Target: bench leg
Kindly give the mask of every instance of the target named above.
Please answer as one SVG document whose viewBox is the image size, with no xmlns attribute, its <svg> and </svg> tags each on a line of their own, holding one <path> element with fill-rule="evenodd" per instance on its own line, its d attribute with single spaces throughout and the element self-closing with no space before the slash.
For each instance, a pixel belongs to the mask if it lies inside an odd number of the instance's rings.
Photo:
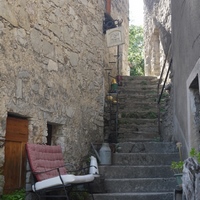
<svg viewBox="0 0 200 200">
<path fill-rule="evenodd" d="M 88 188 L 90 195 L 91 193 L 92 199 L 93 200 L 94 200 L 93 192 L 92 191 L 90 185 L 90 183 L 88 183 Z"/>
</svg>

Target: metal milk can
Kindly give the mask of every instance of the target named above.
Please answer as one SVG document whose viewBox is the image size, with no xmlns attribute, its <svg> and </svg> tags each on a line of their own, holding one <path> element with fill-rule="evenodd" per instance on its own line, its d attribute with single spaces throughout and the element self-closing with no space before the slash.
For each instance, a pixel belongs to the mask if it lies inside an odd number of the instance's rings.
<svg viewBox="0 0 200 200">
<path fill-rule="evenodd" d="M 99 150 L 100 162 L 102 165 L 110 165 L 111 163 L 111 150 L 109 146 L 109 143 L 103 143 L 101 149 Z"/>
</svg>

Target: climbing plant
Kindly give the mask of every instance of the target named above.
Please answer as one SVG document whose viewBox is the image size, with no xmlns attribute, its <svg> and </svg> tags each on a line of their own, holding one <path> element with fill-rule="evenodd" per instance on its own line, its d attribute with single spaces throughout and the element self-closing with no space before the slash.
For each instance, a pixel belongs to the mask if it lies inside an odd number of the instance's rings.
<svg viewBox="0 0 200 200">
<path fill-rule="evenodd" d="M 132 76 L 137 75 L 144 75 L 144 60 L 143 51 L 144 45 L 143 32 L 143 28 L 140 26 L 131 25 L 130 27 L 129 25 L 129 44 L 128 59 L 131 72 L 130 70 L 131 77 Z"/>
</svg>

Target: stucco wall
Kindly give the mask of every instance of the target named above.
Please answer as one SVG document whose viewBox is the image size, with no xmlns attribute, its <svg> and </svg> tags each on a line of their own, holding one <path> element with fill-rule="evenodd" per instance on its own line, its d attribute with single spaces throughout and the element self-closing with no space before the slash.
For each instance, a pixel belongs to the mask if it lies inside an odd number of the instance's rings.
<svg viewBox="0 0 200 200">
<path fill-rule="evenodd" d="M 86 155 L 90 146 L 90 142 L 103 141 L 104 109 L 104 99 L 107 88 L 108 90 L 107 75 L 105 69 L 109 64 L 110 60 L 108 55 L 110 50 L 106 46 L 106 40 L 102 28 L 104 18 L 105 6 L 104 0 L 94 0 L 90 1 L 84 0 L 73 1 L 55 0 L 45 0 L 39 1 L 31 0 L 0 0 L 0 86 L 1 90 L 0 97 L 1 101 L 0 108 L 0 137 L 5 139 L 6 129 L 6 120 L 8 113 L 19 115 L 29 119 L 29 142 L 40 143 L 45 143 L 47 134 L 47 122 L 53 124 L 57 127 L 53 135 L 53 144 L 61 144 L 67 160 L 69 162 L 79 163 L 82 157 Z M 115 10 L 124 12 L 121 16 L 126 19 L 128 6 L 128 1 L 120 1 L 118 6 L 124 10 Z M 0 168 L 4 162 L 4 148 L 0 148 Z M 0 185 L 3 186 L 3 180 Z M 126 26 L 126 33 L 128 29 Z"/>
<path fill-rule="evenodd" d="M 199 58 L 200 46 L 200 36 L 199 38 L 200 30 L 199 22 L 200 8 L 200 3 L 198 0 L 188 1 L 180 0 L 182 1 L 172 1 L 172 23 L 173 53 L 173 72 L 174 92 L 175 118 L 176 122 L 175 126 L 176 130 L 176 137 L 183 141 L 186 146 L 188 152 L 193 145 L 190 141 L 190 137 L 194 137 L 188 134 L 188 117 L 190 114 L 187 110 L 187 96 L 189 88 L 186 83 L 194 68 L 196 63 Z"/>
</svg>

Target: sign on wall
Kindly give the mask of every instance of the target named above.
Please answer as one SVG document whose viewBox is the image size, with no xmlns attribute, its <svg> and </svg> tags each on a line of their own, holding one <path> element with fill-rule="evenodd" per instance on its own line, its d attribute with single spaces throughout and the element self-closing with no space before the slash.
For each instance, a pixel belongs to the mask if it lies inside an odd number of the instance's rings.
<svg viewBox="0 0 200 200">
<path fill-rule="evenodd" d="M 106 31 L 107 43 L 107 47 L 110 47 L 120 45 L 125 43 L 124 35 L 123 30 L 123 28 L 122 27 L 118 27 L 116 28 L 110 29 Z"/>
</svg>

